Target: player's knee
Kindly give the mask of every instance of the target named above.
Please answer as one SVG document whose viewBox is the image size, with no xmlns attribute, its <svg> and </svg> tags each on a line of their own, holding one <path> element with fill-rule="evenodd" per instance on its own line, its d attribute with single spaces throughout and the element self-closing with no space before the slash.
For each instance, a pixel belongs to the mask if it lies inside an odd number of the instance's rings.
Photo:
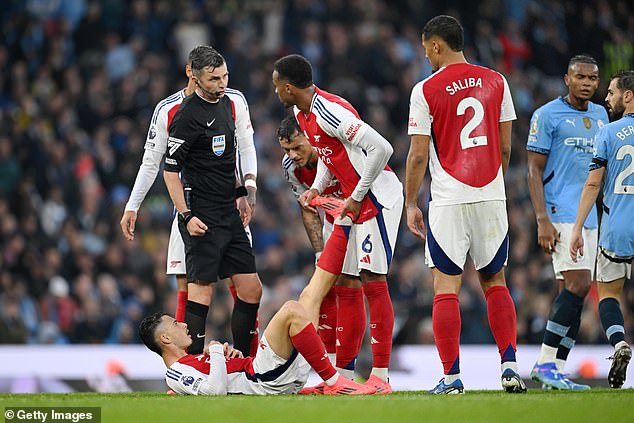
<svg viewBox="0 0 634 423">
<path fill-rule="evenodd" d="M 240 282 L 235 284 L 237 293 L 240 299 L 249 303 L 259 303 L 262 296 L 262 285 L 256 273 L 253 277 L 246 280 L 240 280 Z"/>
<path fill-rule="evenodd" d="M 575 277 L 565 281 L 565 285 L 566 289 L 574 294 L 579 297 L 584 298 L 588 293 L 591 287 L 591 282 L 590 278 L 584 277 Z"/>
<path fill-rule="evenodd" d="M 306 312 L 304 307 L 297 301 L 293 300 L 289 300 L 283 305 L 281 309 L 290 321 L 302 320 L 306 320 Z"/>
</svg>

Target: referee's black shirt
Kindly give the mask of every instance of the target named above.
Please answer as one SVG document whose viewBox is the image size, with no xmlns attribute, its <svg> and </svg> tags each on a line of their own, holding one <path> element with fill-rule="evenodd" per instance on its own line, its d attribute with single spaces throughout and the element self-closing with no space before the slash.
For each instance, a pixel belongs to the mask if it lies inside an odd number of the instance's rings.
<svg viewBox="0 0 634 423">
<path fill-rule="evenodd" d="M 183 179 L 192 187 L 191 200 L 191 208 L 195 215 L 204 216 L 208 223 L 222 222 L 230 213 L 236 213 L 235 196 L 236 177 L 235 172 L 236 148 L 234 110 L 230 99 L 225 95 L 215 103 L 208 102 L 195 93 L 183 101 L 175 115 L 169 128 L 168 148 L 165 160 L 165 171 L 182 172 Z"/>
</svg>

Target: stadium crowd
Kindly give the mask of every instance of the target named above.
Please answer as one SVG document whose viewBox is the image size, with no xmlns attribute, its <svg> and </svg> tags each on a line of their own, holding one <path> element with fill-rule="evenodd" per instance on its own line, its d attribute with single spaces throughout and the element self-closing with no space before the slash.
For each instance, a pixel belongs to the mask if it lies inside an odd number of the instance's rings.
<svg viewBox="0 0 634 423">
<path fill-rule="evenodd" d="M 249 101 L 258 157 L 258 199 L 252 229 L 259 273 L 265 287 L 260 319 L 266 321 L 287 299 L 296 298 L 314 270 L 314 256 L 303 228 L 298 206 L 282 175 L 280 150 L 275 131 L 284 114 L 270 83 L 275 58 L 299 51 L 314 64 L 317 84 L 350 100 L 368 122 L 391 142 L 395 151 L 390 163 L 403 182 L 409 141 L 406 130 L 409 94 L 414 84 L 431 73 L 420 44 L 421 25 L 438 12 L 457 16 L 465 26 L 467 59 L 504 72 L 512 89 L 518 120 L 514 123 L 511 162 L 506 178 L 511 239 L 507 280 L 518 311 L 518 343 L 540 343 L 551 303 L 557 289 L 550 260 L 537 246 L 535 219 L 527 187 L 526 142 L 532 110 L 565 92 L 562 76 L 571 55 L 587 52 L 598 60 L 603 81 L 594 101 L 603 104 L 607 77 L 617 69 L 634 69 L 634 5 L 627 1 L 506 0 L 460 1 L 384 1 L 247 0 L 243 1 L 191 0 L 176 3 L 168 0 L 8 0 L 0 10 L 0 296 L 0 343 L 139 343 L 136 329 L 142 316 L 156 310 L 174 311 L 176 282 L 164 274 L 172 205 L 162 180 L 157 181 L 140 209 L 135 241 L 123 239 L 118 223 L 141 160 L 148 125 L 155 103 L 185 86 L 184 65 L 188 51 L 198 44 L 211 44 L 227 58 L 231 87 L 241 90 Z M 396 316 L 395 343 L 433 343 L 431 312 L 433 294 L 431 274 L 424 263 L 424 247 L 402 224 L 391 270 L 390 289 Z M 474 269 L 467 269 L 460 298 L 462 314 L 462 343 L 492 343 L 484 301 Z M 233 300 L 222 284 L 213 302 L 208 333 L 215 339 L 230 339 L 229 321 Z M 596 294 L 588 296 L 577 343 L 607 343 L 597 316 Z M 634 333 L 634 287 L 626 284 L 626 333 Z M 429 192 L 424 192 L 420 201 L 424 206 Z"/>
</svg>

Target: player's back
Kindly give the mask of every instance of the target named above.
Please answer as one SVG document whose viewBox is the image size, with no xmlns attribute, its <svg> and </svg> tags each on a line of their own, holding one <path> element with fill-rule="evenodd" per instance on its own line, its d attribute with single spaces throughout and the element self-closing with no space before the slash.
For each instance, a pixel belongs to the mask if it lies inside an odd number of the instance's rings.
<svg viewBox="0 0 634 423">
<path fill-rule="evenodd" d="M 516 119 L 509 88 L 503 76 L 497 72 L 487 68 L 466 63 L 457 63 L 446 66 L 416 85 L 412 90 L 409 130 L 410 135 L 430 135 L 433 143 L 430 147 L 430 172 L 432 176 L 432 200 L 442 204 L 452 204 L 505 199 L 501 162 L 499 123 Z"/>
<path fill-rule="evenodd" d="M 604 177 L 603 194 L 604 213 L 601 225 L 599 245 L 622 257 L 629 257 L 634 256 L 634 226 L 631 222 L 634 215 L 634 114 L 628 114 L 621 119 L 605 126 L 597 133 L 595 161 L 603 159 L 607 161 L 606 173 Z"/>
</svg>

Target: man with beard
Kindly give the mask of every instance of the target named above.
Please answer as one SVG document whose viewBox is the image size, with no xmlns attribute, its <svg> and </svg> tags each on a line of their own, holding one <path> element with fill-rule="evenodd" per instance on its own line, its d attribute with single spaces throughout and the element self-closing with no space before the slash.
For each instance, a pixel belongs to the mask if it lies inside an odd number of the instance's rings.
<svg viewBox="0 0 634 423">
<path fill-rule="evenodd" d="M 590 252 L 584 246 L 582 228 L 603 184 L 603 214 L 601 223 L 597 264 L 597 284 L 599 299 L 599 313 L 606 335 L 615 351 L 608 377 L 608 382 L 612 388 L 621 388 L 625 381 L 627 368 L 632 355 L 631 347 L 625 341 L 624 320 L 619 301 L 625 278 L 631 278 L 632 262 L 634 258 L 634 226 L 630 223 L 634 213 L 634 133 L 634 71 L 619 71 L 611 77 L 606 100 L 611 118 L 617 120 L 600 129 L 595 138 L 595 150 L 588 177 L 582 192 L 577 216 L 572 231 L 570 243 L 570 258 L 576 262 Z"/>
</svg>

